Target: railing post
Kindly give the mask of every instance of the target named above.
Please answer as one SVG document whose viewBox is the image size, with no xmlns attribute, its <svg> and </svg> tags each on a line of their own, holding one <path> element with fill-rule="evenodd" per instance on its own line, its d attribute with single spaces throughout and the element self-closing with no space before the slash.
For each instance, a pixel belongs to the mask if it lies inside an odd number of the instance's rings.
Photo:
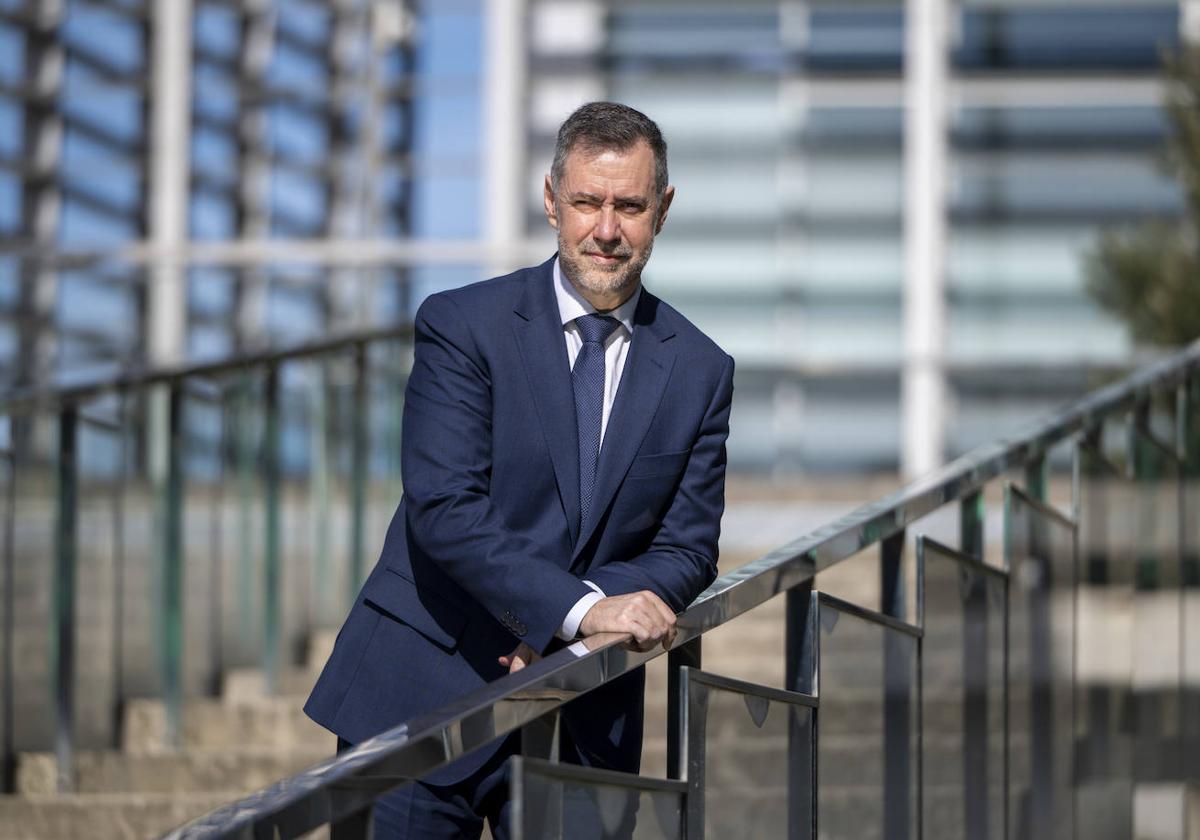
<svg viewBox="0 0 1200 840">
<path fill-rule="evenodd" d="M 208 635 L 209 657 L 206 687 L 209 694 L 215 696 L 221 694 L 224 671 L 225 656 L 224 649 L 224 563 L 226 544 L 223 535 L 227 447 L 231 424 L 225 392 L 221 390 L 217 405 L 219 409 L 219 436 L 216 451 L 216 475 L 210 501 L 210 568 L 208 618 Z"/>
<path fill-rule="evenodd" d="M 696 638 L 669 651 L 667 661 L 668 676 L 667 717 L 667 777 L 674 779 L 686 779 L 686 768 L 683 761 L 684 752 L 683 745 L 686 734 L 682 730 L 684 696 L 681 687 L 682 668 L 690 667 L 700 671 L 702 659 L 702 636 Z"/>
<path fill-rule="evenodd" d="M 125 651 L 124 620 L 126 565 L 125 536 L 125 499 L 129 476 L 129 425 L 131 417 L 128 406 L 129 394 L 123 391 L 118 398 L 117 421 L 120 443 L 117 485 L 112 495 L 113 559 L 113 625 L 112 648 L 113 700 L 110 712 L 111 720 L 111 746 L 118 750 L 123 742 L 125 687 Z"/>
<path fill-rule="evenodd" d="M 1200 607 L 1196 593 L 1200 588 L 1200 524 L 1194 516 L 1200 509 L 1200 367 L 1191 371 L 1178 395 L 1177 420 L 1178 449 L 1182 466 L 1180 482 L 1181 607 L 1182 629 L 1181 678 L 1182 692 L 1181 702 L 1183 773 L 1185 778 L 1200 779 L 1200 614 L 1194 614 Z"/>
<path fill-rule="evenodd" d="M 152 411 L 160 412 L 154 427 L 161 431 L 153 443 L 160 448 L 155 461 L 161 471 L 157 477 L 160 509 L 159 527 L 161 583 L 158 640 L 165 709 L 167 743 L 177 749 L 181 744 L 182 721 L 183 597 L 182 492 L 181 447 L 180 432 L 182 408 L 182 382 L 173 381 L 166 392 L 152 394 Z"/>
<path fill-rule="evenodd" d="M 987 601 L 984 581 L 975 580 L 970 591 L 965 593 L 964 618 L 964 634 L 961 651 L 964 692 L 962 709 L 964 738 L 962 764 L 964 799 L 963 803 L 965 832 L 967 837 L 985 837 L 988 831 L 988 791 L 987 786 L 988 741 L 987 734 L 988 698 L 986 689 L 989 669 L 987 635 Z M 975 490 L 960 501 L 960 543 L 962 552 L 983 561 L 985 552 L 984 536 L 985 512 L 982 490 Z"/>
<path fill-rule="evenodd" d="M 880 544 L 880 572 L 881 596 L 880 610 L 883 614 L 904 620 L 906 611 L 906 596 L 903 575 L 903 555 L 906 531 L 902 529 L 896 533 L 882 540 Z"/>
<path fill-rule="evenodd" d="M 262 467 L 264 486 L 264 550 L 263 577 L 263 660 L 268 694 L 274 694 L 279 690 L 281 661 L 280 546 L 280 404 L 280 381 L 278 364 L 271 363 L 267 368 L 264 399 L 264 422 L 262 444 Z"/>
<path fill-rule="evenodd" d="M 982 490 L 977 490 L 964 497 L 960 503 L 960 550 L 964 553 L 972 556 L 984 561 L 984 536 L 985 510 Z"/>
<path fill-rule="evenodd" d="M 77 441 L 77 409 L 73 404 L 60 408 L 58 438 L 56 544 L 54 583 L 54 618 L 52 627 L 53 685 L 53 700 L 55 715 L 55 741 L 57 788 L 59 792 L 70 792 L 74 786 L 74 697 L 75 611 L 77 572 L 77 504 L 78 500 Z"/>
<path fill-rule="evenodd" d="M 816 834 L 816 760 L 811 734 L 791 720 L 788 731 L 787 830 L 789 840 L 815 840 Z M 813 601 L 813 580 L 811 579 L 786 591 L 785 598 L 785 689 L 809 695 L 813 694 L 811 648 L 816 639 L 810 638 Z M 818 710 L 813 709 L 812 728 L 817 726 Z"/>
<path fill-rule="evenodd" d="M 10 448 L 6 460 L 8 475 L 3 536 L 4 544 L 4 598 L 3 649 L 0 677 L 3 681 L 3 717 L 0 722 L 3 740 L 0 744 L 0 793 L 13 793 L 16 788 L 16 758 L 14 732 L 15 720 L 14 654 L 15 638 L 15 531 L 17 476 L 17 458 L 20 422 L 9 414 Z"/>
<path fill-rule="evenodd" d="M 1179 717 L 1183 710 L 1183 659 L 1185 647 L 1185 619 L 1181 572 L 1183 554 L 1179 540 L 1181 523 L 1176 523 L 1175 545 L 1169 550 L 1163 543 L 1159 525 L 1159 489 L 1171 479 L 1182 485 L 1182 472 L 1177 450 L 1156 439 L 1150 425 L 1151 404 L 1148 398 L 1135 406 L 1129 430 L 1129 458 L 1136 495 L 1137 517 L 1134 532 L 1134 639 L 1147 626 L 1153 629 L 1162 619 L 1161 607 L 1152 609 L 1160 614 L 1157 621 L 1148 617 L 1153 603 L 1176 589 L 1174 624 L 1176 654 L 1170 687 L 1164 687 L 1162 667 L 1143 670 L 1137 667 L 1146 660 L 1138 658 L 1139 650 L 1134 650 L 1133 697 L 1138 714 L 1133 753 L 1134 782 L 1178 780 L 1185 761 L 1180 740 L 1187 722 Z M 1159 725 L 1180 734 L 1174 743 L 1160 743 Z M 1165 640 L 1159 638 L 1154 644 L 1162 646 Z M 1172 512 L 1179 519 L 1179 508 Z"/>
<path fill-rule="evenodd" d="M 368 357 L 366 344 L 355 344 L 354 369 L 353 415 L 351 419 L 352 438 L 350 536 L 350 546 L 347 603 L 352 605 L 364 578 L 364 530 L 366 499 L 368 440 L 369 431 L 368 418 L 369 406 L 367 382 L 368 372 Z"/>
<path fill-rule="evenodd" d="M 1043 451 L 1028 461 L 1025 467 L 1025 488 L 1027 495 L 1037 501 L 1045 503 L 1048 499 L 1047 484 L 1047 460 Z"/>
<path fill-rule="evenodd" d="M 255 567 L 253 528 L 253 520 L 256 503 L 254 490 L 255 456 L 251 434 L 253 414 L 251 397 L 253 390 L 249 373 L 244 371 L 239 374 L 234 390 L 234 420 L 232 424 L 234 465 L 237 486 L 238 578 L 236 587 L 239 637 L 243 639 L 255 638 L 258 632 L 257 611 L 253 602 Z"/>
<path fill-rule="evenodd" d="M 899 641 L 894 634 L 885 634 L 884 639 L 884 704 L 885 754 L 884 781 L 885 798 L 883 823 L 888 837 L 905 838 L 912 818 L 909 793 L 912 782 L 910 776 L 912 741 L 912 710 L 908 694 L 893 694 L 888 686 L 903 684 L 909 676 L 903 654 L 897 647 Z M 880 542 L 881 603 L 880 612 L 905 621 L 906 601 L 903 572 L 903 556 L 906 532 L 902 529 Z M 918 598 L 923 581 L 917 580 Z"/>
<path fill-rule="evenodd" d="M 329 419 L 330 401 L 329 397 L 328 369 L 322 361 L 313 364 L 315 381 L 311 388 L 310 451 L 310 531 L 312 567 L 311 571 L 312 599 L 310 623 L 313 627 L 321 625 L 326 616 L 322 608 L 330 588 L 331 571 L 329 543 L 330 496 Z"/>
</svg>

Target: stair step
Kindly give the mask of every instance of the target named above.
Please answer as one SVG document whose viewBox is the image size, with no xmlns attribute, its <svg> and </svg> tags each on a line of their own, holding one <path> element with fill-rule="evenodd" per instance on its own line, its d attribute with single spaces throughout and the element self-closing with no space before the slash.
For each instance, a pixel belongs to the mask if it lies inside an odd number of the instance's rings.
<svg viewBox="0 0 1200 840">
<path fill-rule="evenodd" d="M 113 751 L 84 751 L 75 755 L 76 792 L 81 794 L 126 793 L 162 794 L 236 790 L 250 792 L 292 775 L 330 756 L 330 750 L 282 751 L 240 749 L 236 750 L 197 750 L 175 754 L 130 754 Z M 50 795 L 56 792 L 56 763 L 53 753 L 22 753 L 18 756 L 17 793 L 24 795 Z"/>
<path fill-rule="evenodd" d="M 215 699 L 204 698 L 190 699 L 184 704 L 180 747 L 184 749 L 233 749 L 256 748 L 288 751 L 333 753 L 336 745 L 334 736 L 309 719 L 302 711 L 303 698 L 281 696 L 277 697 L 260 697 L 251 702 L 231 704 Z M 161 700 L 139 699 L 130 702 L 126 707 L 124 749 L 132 754 L 174 753 L 166 737 L 166 708 Z"/>
<path fill-rule="evenodd" d="M 39 796 L 0 795 L 0 840 L 63 840 L 67 838 L 87 838 L 91 840 L 138 840 L 160 836 L 175 827 L 219 807 L 238 796 L 236 791 L 184 794 L 150 794 L 134 793 L 80 794 Z"/>
<path fill-rule="evenodd" d="M 228 705 L 242 705 L 256 702 L 259 698 L 276 697 L 287 697 L 294 698 L 295 702 L 302 705 L 315 683 L 320 671 L 304 670 L 285 670 L 279 674 L 277 690 L 274 694 L 268 692 L 266 675 L 260 668 L 238 668 L 228 670 L 222 678 L 220 699 Z"/>
</svg>

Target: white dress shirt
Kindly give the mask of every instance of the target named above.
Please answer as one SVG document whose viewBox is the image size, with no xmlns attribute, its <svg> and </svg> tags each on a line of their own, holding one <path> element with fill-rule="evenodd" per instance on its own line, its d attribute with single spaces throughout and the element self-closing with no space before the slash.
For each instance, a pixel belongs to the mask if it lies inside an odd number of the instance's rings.
<svg viewBox="0 0 1200 840">
<path fill-rule="evenodd" d="M 640 286 L 631 297 L 614 310 L 604 313 L 618 321 L 619 325 L 610 335 L 605 344 L 605 380 L 600 439 L 602 447 L 608 420 L 616 396 L 632 337 L 634 315 L 641 293 Z M 555 294 L 563 329 L 569 366 L 573 367 L 582 346 L 582 340 L 575 318 L 597 311 L 571 284 L 563 274 L 556 258 L 553 268 Z M 606 596 L 594 583 L 583 581 L 595 591 L 582 597 L 568 612 L 557 635 L 566 640 L 575 639 L 582 619 L 594 604 Z"/>
</svg>

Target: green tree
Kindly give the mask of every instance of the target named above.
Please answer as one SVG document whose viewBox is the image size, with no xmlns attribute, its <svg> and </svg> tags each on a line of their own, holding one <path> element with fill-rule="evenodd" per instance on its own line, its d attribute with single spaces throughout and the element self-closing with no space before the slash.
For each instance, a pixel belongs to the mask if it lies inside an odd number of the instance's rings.
<svg viewBox="0 0 1200 840">
<path fill-rule="evenodd" d="M 1170 127 L 1165 164 L 1169 171 L 1178 177 L 1185 191 L 1185 213 L 1177 220 L 1151 220 L 1133 228 L 1105 231 L 1086 258 L 1086 290 L 1100 306 L 1126 323 L 1137 342 L 1163 346 L 1180 346 L 1200 337 L 1200 48 L 1185 46 L 1165 57 L 1167 88 L 1166 112 Z"/>
</svg>

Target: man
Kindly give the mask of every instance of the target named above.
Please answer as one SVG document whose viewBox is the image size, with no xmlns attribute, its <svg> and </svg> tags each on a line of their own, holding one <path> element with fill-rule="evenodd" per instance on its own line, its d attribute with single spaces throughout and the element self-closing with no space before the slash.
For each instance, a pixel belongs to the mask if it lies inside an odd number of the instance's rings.
<svg viewBox="0 0 1200 840">
<path fill-rule="evenodd" d="M 592 103 L 579 108 L 560 128 L 552 170 L 543 187 L 546 216 L 558 234 L 558 254 L 540 266 L 429 297 L 415 320 L 415 355 L 404 408 L 402 471 L 405 491 L 376 564 L 347 620 L 305 711 L 351 745 L 459 697 L 573 638 L 604 632 L 628 633 L 641 649 L 673 641 L 675 616 L 715 578 L 734 361 L 675 311 L 641 287 L 641 275 L 675 194 L 667 179 L 666 145 L 655 123 L 633 109 L 613 103 Z M 520 747 L 514 734 L 382 799 L 375 809 L 376 837 L 478 837 L 486 816 L 496 837 L 507 837 L 507 756 Z M 644 672 L 640 669 L 572 702 L 562 713 L 563 760 L 635 772 L 640 761 Z"/>
</svg>

